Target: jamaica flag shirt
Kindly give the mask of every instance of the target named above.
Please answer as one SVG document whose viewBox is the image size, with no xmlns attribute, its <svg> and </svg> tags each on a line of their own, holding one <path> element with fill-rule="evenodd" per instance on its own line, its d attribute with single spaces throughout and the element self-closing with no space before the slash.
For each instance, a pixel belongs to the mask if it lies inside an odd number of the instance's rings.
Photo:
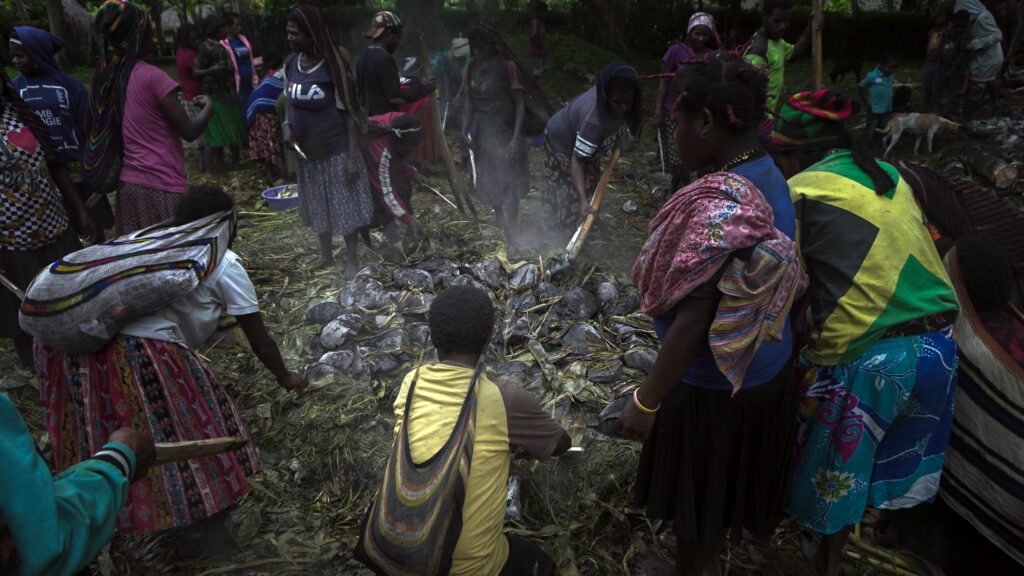
<svg viewBox="0 0 1024 576">
<path fill-rule="evenodd" d="M 856 166 L 849 151 L 842 151 L 828 157 L 789 180 L 790 191 L 796 210 L 798 242 L 802 258 L 811 280 L 810 287 L 812 330 L 811 339 L 804 353 L 807 360 L 819 365 L 831 366 L 851 361 L 861 356 L 890 328 L 939 313 L 959 310 L 959 305 L 949 279 L 926 228 L 910 187 L 889 164 L 880 164 L 898 185 L 886 195 L 876 195 L 870 178 Z"/>
</svg>

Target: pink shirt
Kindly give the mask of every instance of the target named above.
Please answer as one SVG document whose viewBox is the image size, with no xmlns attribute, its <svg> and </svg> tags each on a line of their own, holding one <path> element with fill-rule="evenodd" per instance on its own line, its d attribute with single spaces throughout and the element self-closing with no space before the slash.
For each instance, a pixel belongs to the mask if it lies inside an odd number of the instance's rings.
<svg viewBox="0 0 1024 576">
<path fill-rule="evenodd" d="M 124 153 L 120 181 L 170 192 L 185 193 L 188 189 L 184 166 L 184 155 L 179 133 L 166 121 L 160 107 L 160 100 L 178 90 L 179 86 L 168 74 L 154 66 L 139 60 L 131 73 L 126 89 L 123 125 Z"/>
<path fill-rule="evenodd" d="M 202 94 L 202 83 L 194 77 L 193 73 L 197 52 L 189 48 L 182 46 L 178 46 L 176 53 L 176 64 L 182 91 L 182 99 L 186 101 L 191 101 L 197 96 Z"/>
</svg>

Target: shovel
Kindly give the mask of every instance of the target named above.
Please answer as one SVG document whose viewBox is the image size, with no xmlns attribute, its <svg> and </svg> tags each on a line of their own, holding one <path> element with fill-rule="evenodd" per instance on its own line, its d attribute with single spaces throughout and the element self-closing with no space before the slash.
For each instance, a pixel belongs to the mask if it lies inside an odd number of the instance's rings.
<svg viewBox="0 0 1024 576">
<path fill-rule="evenodd" d="M 557 259 L 551 261 L 548 266 L 553 278 L 567 271 L 571 268 L 572 263 L 579 253 L 586 238 L 596 218 L 596 213 L 599 208 L 603 193 L 610 179 L 614 166 L 620 155 L 621 149 L 616 147 L 603 173 L 590 202 L 594 212 L 587 214 L 570 241 L 563 254 Z"/>
</svg>

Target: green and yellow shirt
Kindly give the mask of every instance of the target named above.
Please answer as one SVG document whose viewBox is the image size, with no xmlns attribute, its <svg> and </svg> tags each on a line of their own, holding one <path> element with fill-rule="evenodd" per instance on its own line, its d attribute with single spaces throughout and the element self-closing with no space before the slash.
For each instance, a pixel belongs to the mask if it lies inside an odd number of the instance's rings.
<svg viewBox="0 0 1024 576">
<path fill-rule="evenodd" d="M 876 195 L 869 177 L 856 166 L 849 152 L 843 151 L 829 156 L 789 180 L 790 191 L 796 210 L 798 242 L 802 259 L 810 276 L 812 332 L 805 356 L 810 362 L 828 367 L 859 358 L 891 328 L 940 313 L 960 310 L 950 281 L 926 228 L 910 187 L 892 166 L 882 163 L 882 167 L 899 185 L 886 195 Z"/>
</svg>

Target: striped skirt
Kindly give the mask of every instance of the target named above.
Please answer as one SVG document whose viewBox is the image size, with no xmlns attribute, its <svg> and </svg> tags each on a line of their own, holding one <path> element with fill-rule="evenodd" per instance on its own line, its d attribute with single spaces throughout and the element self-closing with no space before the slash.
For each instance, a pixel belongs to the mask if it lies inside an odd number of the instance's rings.
<svg viewBox="0 0 1024 576">
<path fill-rule="evenodd" d="M 172 442 L 231 436 L 249 436 L 229 395 L 204 361 L 187 347 L 169 342 L 119 335 L 99 352 L 77 355 L 65 354 L 41 344 L 36 344 L 36 362 L 47 429 L 51 438 L 56 468 L 61 471 L 89 457 L 102 447 L 111 433 L 124 425 L 151 434 L 156 442 Z M 238 502 L 250 490 L 245 478 L 261 468 L 255 449 L 250 445 L 236 451 L 151 468 L 147 476 L 131 485 L 127 499 L 117 518 L 116 529 L 123 534 L 145 534 L 160 530 L 191 525 Z"/>
<path fill-rule="evenodd" d="M 356 163 L 358 170 L 358 176 L 350 181 L 346 179 L 345 166 L 348 154 L 343 152 L 317 160 L 298 160 L 297 178 L 299 190 L 299 215 L 302 222 L 318 234 L 331 233 L 345 235 L 355 233 L 358 228 L 370 225 L 373 215 L 373 202 L 363 161 L 360 157 Z"/>
</svg>

